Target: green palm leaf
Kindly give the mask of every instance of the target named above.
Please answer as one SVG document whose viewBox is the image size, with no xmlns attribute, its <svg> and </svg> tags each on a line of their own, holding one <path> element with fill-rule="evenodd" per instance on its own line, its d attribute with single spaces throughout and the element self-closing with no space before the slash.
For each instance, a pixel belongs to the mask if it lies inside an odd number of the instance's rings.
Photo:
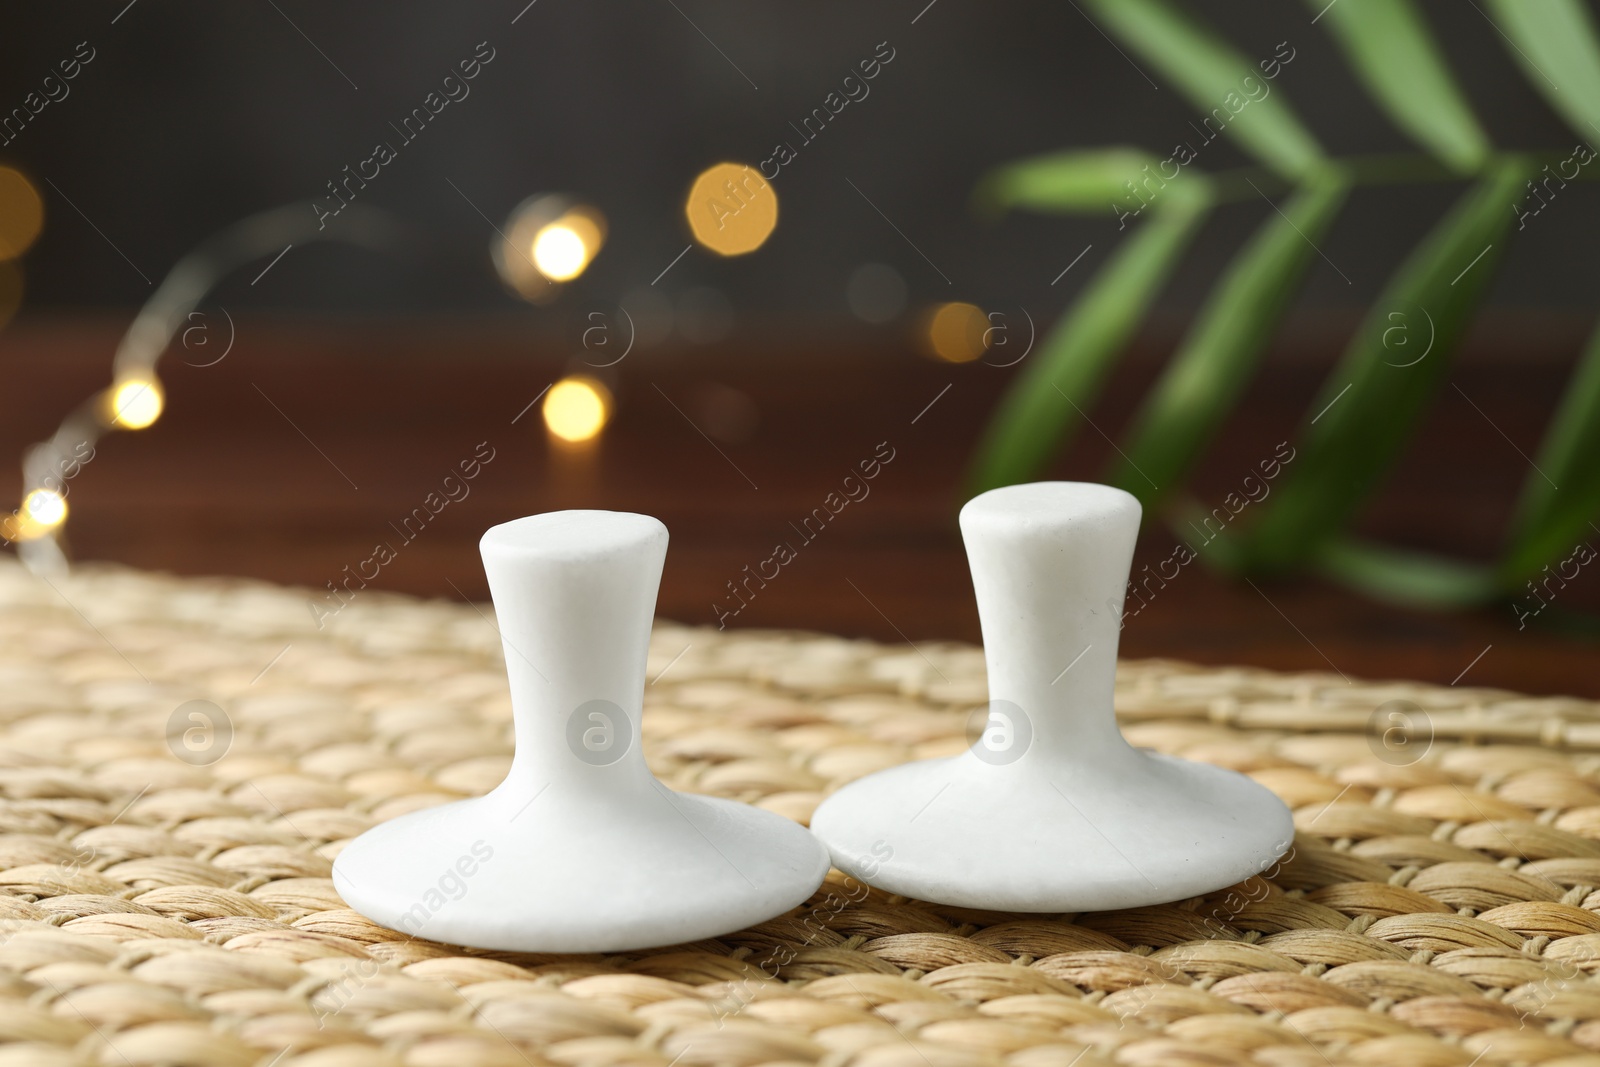
<svg viewBox="0 0 1600 1067">
<path fill-rule="evenodd" d="M 1407 607 L 1466 607 L 1483 601 L 1495 592 L 1494 576 L 1488 568 L 1459 562 L 1431 554 L 1393 548 L 1353 538 L 1337 537 L 1324 544 L 1318 551 L 1313 562 L 1319 572 L 1378 600 Z"/>
<path fill-rule="evenodd" d="M 1166 183 L 1158 171 L 1160 162 L 1154 155 L 1135 148 L 1117 147 L 1104 149 L 1065 151 L 1020 160 L 992 171 L 979 186 L 974 198 L 981 207 L 992 214 L 1019 207 L 1042 212 L 1074 213 L 1101 212 L 1121 200 L 1128 210 L 1138 211 L 1141 201 L 1136 198 L 1140 182 L 1152 176 L 1158 184 L 1151 187 L 1152 193 Z"/>
<path fill-rule="evenodd" d="M 1600 329 L 1591 338 L 1534 462 L 1536 469 L 1528 475 L 1517 511 L 1511 543 L 1499 573 L 1506 587 L 1515 587 L 1546 564 L 1568 556 L 1580 541 L 1586 542 L 1598 533 L 1592 524 L 1600 511 Z"/>
<path fill-rule="evenodd" d="M 1311 408 L 1312 417 L 1302 431 L 1298 453 L 1252 533 L 1247 553 L 1255 567 L 1271 572 L 1304 562 L 1343 528 L 1403 444 L 1447 368 L 1448 359 L 1488 281 L 1514 215 L 1507 207 L 1515 204 L 1531 169 L 1525 160 L 1510 158 L 1497 162 L 1428 235 L 1391 280 Z M 1420 333 L 1426 325 L 1430 332 L 1428 348 L 1417 354 L 1415 339 L 1403 348 L 1394 344 L 1397 328 Z"/>
<path fill-rule="evenodd" d="M 1420 13 L 1410 0 L 1339 0 L 1329 7 L 1324 0 L 1307 0 L 1311 7 L 1321 10 L 1333 34 L 1363 84 L 1398 127 L 1460 173 L 1476 171 L 1485 163 L 1490 151 L 1489 141 L 1457 86 Z"/>
<path fill-rule="evenodd" d="M 1273 211 L 1214 288 L 1189 334 L 1135 417 L 1128 447 L 1108 480 L 1149 504 L 1177 483 L 1203 450 L 1241 393 L 1264 348 L 1297 289 L 1318 241 L 1339 210 L 1349 186 L 1332 173 L 1307 184 L 1281 212 Z"/>
<path fill-rule="evenodd" d="M 1113 34 L 1166 76 L 1205 117 L 1201 124 L 1225 131 L 1265 164 L 1285 177 L 1300 178 L 1325 162 L 1324 151 L 1263 73 L 1224 41 L 1165 0 L 1085 0 L 1090 10 Z"/>
<path fill-rule="evenodd" d="M 1356 76 L 1391 120 L 1429 154 L 1330 160 L 1270 82 L 1293 57 L 1286 43 L 1257 68 L 1172 0 L 1082 0 L 1092 18 L 1144 74 L 1146 65 L 1202 110 L 1201 148 L 1224 130 L 1274 174 L 1252 168 L 1172 183 L 1197 151 L 1185 142 L 1165 162 L 1133 148 L 1067 152 L 1025 160 L 996 172 L 980 189 L 981 204 L 1071 214 L 1110 206 L 1124 221 L 1150 207 L 1153 218 L 1117 249 L 1004 397 L 977 454 L 972 480 L 978 490 L 1030 477 L 1083 421 L 1109 369 L 1209 207 L 1291 187 L 1291 194 L 1239 251 L 1131 424 L 1126 450 L 1107 478 L 1159 508 L 1183 537 L 1198 536 L 1209 565 L 1244 574 L 1308 567 L 1383 600 L 1436 607 L 1488 602 L 1600 535 L 1600 328 L 1590 341 L 1528 477 L 1502 562 L 1493 567 L 1360 540 L 1344 532 L 1400 450 L 1435 392 L 1518 220 L 1525 183 L 1552 153 L 1496 155 L 1413 0 L 1307 0 L 1328 25 Z M 1235 405 L 1351 185 L 1447 180 L 1463 173 L 1480 178 L 1401 264 L 1308 411 L 1294 453 L 1274 452 L 1273 484 L 1232 538 L 1217 537 L 1243 509 L 1230 499 L 1210 512 L 1179 484 Z M 1600 131 L 1600 37 L 1584 0 L 1485 0 L 1492 21 L 1535 86 L 1585 141 Z"/>
<path fill-rule="evenodd" d="M 1107 370 L 1134 331 L 1140 319 L 1210 208 L 1210 194 L 1199 174 L 1163 199 L 1150 219 L 1125 238 L 1049 336 L 1003 398 L 979 446 L 970 480 L 972 494 L 1032 477 L 1077 425 L 1082 410 L 1092 404 Z"/>
<path fill-rule="evenodd" d="M 1513 55 L 1532 85 L 1584 140 L 1600 134 L 1600 44 L 1587 6 L 1580 0 L 1486 0 L 1497 25 L 1510 44 Z"/>
</svg>

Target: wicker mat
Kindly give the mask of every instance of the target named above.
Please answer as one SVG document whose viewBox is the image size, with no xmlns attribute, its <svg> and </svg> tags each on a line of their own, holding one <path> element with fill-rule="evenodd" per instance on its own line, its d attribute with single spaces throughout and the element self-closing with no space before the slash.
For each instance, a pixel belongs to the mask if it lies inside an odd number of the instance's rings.
<svg viewBox="0 0 1600 1067">
<path fill-rule="evenodd" d="M 1288 861 L 1231 890 L 1175 905 L 1075 917 L 990 914 L 865 893 L 836 874 L 801 912 L 715 941 L 611 956 L 507 955 L 410 940 L 346 909 L 328 877 L 340 845 L 378 820 L 492 788 L 510 765 L 510 714 L 497 637 L 483 609 L 365 592 L 319 632 L 300 592 L 240 581 L 193 581 L 94 567 L 43 584 L 4 561 L 0 574 L 0 1065 L 272 1065 L 286 1067 L 775 1063 L 912 1067 L 976 1064 L 1425 1064 L 1600 1063 L 1600 844 L 1599 709 L 1593 702 L 1152 662 L 1122 664 L 1117 707 L 1132 742 L 1249 773 L 1292 805 L 1300 832 Z M 832 787 L 903 760 L 959 752 L 968 710 L 986 699 L 981 654 L 969 645 L 886 646 L 808 634 L 694 629 L 663 623 L 654 633 L 644 727 L 650 765 L 672 787 L 736 798 L 803 820 Z M 166 737 L 173 711 L 192 699 L 214 701 L 228 716 L 177 759 Z"/>
</svg>

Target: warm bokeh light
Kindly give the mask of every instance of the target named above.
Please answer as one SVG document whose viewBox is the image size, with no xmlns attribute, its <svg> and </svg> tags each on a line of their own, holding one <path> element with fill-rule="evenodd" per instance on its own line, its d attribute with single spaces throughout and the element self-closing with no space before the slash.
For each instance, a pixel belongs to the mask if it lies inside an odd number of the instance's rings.
<svg viewBox="0 0 1600 1067">
<path fill-rule="evenodd" d="M 6 516 L 0 522 L 0 534 L 8 541 L 29 541 L 45 536 L 64 522 L 67 515 L 67 504 L 63 495 L 53 490 L 42 488 L 37 488 L 27 493 L 20 508 L 14 514 Z"/>
<path fill-rule="evenodd" d="M 575 203 L 570 197 L 556 193 L 529 197 L 515 207 L 492 241 L 491 252 L 495 269 L 507 287 L 523 299 L 536 304 L 550 302 L 561 292 L 562 284 L 579 276 L 598 256 L 606 235 L 606 224 L 603 214 L 591 206 Z"/>
<path fill-rule="evenodd" d="M 764 243 L 776 227 L 778 216 L 777 196 L 771 185 L 756 169 L 744 164 L 725 162 L 709 167 L 695 179 L 685 204 L 685 214 L 694 239 L 703 246 L 725 257 L 753 252 Z"/>
<path fill-rule="evenodd" d="M 566 211 L 558 221 L 578 237 L 585 249 L 588 261 L 592 262 L 602 247 L 606 234 L 606 223 L 603 215 L 595 208 L 585 205 L 577 205 Z"/>
<path fill-rule="evenodd" d="M 939 359 L 955 363 L 971 362 L 981 356 L 987 347 L 988 318 L 980 307 L 967 302 L 949 302 L 937 306 L 926 318 L 924 340 L 931 354 Z"/>
<path fill-rule="evenodd" d="M 579 234 L 570 226 L 561 221 L 543 227 L 533 241 L 532 250 L 533 261 L 538 270 L 552 281 L 568 281 L 580 275 L 589 263 L 589 252 Z"/>
<path fill-rule="evenodd" d="M 611 411 L 611 396 L 609 390 L 599 381 L 584 376 L 573 376 L 561 380 L 551 387 L 546 395 L 542 409 L 543 418 L 550 432 L 564 441 L 579 442 L 588 440 L 598 435 L 608 421 Z"/>
<path fill-rule="evenodd" d="M 0 166 L 0 261 L 13 259 L 23 254 L 33 244 L 43 225 L 43 203 L 38 193 L 25 176 L 13 168 Z"/>
<path fill-rule="evenodd" d="M 51 528 L 58 526 L 65 520 L 67 513 L 67 504 L 63 495 L 53 490 L 44 488 L 36 488 L 28 493 L 24 499 L 22 511 L 27 520 L 42 527 Z"/>
<path fill-rule="evenodd" d="M 116 426 L 126 429 L 140 429 L 150 426 L 159 418 L 164 406 L 164 396 L 160 385 L 152 378 L 129 378 L 118 383 L 111 394 L 110 405 L 110 419 Z"/>
</svg>

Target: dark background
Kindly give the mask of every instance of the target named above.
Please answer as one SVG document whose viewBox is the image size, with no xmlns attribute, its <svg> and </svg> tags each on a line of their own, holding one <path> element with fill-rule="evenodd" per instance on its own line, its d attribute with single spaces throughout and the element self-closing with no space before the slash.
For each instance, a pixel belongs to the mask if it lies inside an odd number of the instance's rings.
<svg viewBox="0 0 1600 1067">
<path fill-rule="evenodd" d="M 214 5 L 114 1 L 95 5 L 22 5 L 9 14 L 0 106 L 13 107 L 84 40 L 97 52 L 70 90 L 0 151 L 0 160 L 55 183 L 105 236 L 45 186 L 50 223 L 26 264 L 31 308 L 134 307 L 150 288 L 106 242 L 111 240 L 151 280 L 206 235 L 253 211 L 326 196 L 325 184 L 369 154 L 482 41 L 496 51 L 462 102 L 450 104 L 360 195 L 415 228 L 414 255 L 396 259 L 333 246 L 307 248 L 251 288 L 249 271 L 218 295 L 246 306 L 379 313 L 514 309 L 487 265 L 490 229 L 473 205 L 498 224 L 525 195 L 568 190 L 599 206 L 611 220 L 611 244 L 572 293 L 572 302 L 613 300 L 657 275 L 687 243 L 680 202 L 696 172 L 722 158 L 756 163 L 884 40 L 896 51 L 861 102 L 849 105 L 776 181 L 782 213 L 778 231 L 760 254 L 729 260 L 693 252 L 660 283 L 670 297 L 704 284 L 725 292 L 748 329 L 775 315 L 850 328 L 844 293 L 850 271 L 865 261 L 894 265 L 918 301 L 954 299 L 1054 313 L 1116 242 L 1113 218 L 981 221 L 969 207 L 976 179 L 999 162 L 1067 147 L 1133 144 L 1166 155 L 1179 139 L 1193 139 L 1194 110 L 1171 87 L 1157 89 L 1071 2 L 982 5 L 963 0 L 785 5 L 668 0 L 628 4 L 551 0 L 448 4 L 316 5 L 281 0 Z M 1296 55 L 1274 82 L 1332 154 L 1410 150 L 1357 86 L 1311 7 L 1282 0 L 1193 5 L 1248 58 L 1268 58 L 1286 41 Z M 1360 190 L 1322 248 L 1351 283 L 1321 262 L 1311 269 L 1304 306 L 1356 308 L 1375 296 L 1393 265 L 1450 203 L 1444 188 Z M 1427 3 L 1425 10 L 1478 116 L 1499 146 L 1566 150 L 1575 141 L 1518 72 L 1495 28 L 1470 4 Z M 1520 233 L 1493 300 L 1504 307 L 1588 308 L 1600 271 L 1581 238 L 1600 220 L 1600 200 L 1577 190 Z M 1190 307 L 1268 206 L 1245 204 L 1221 210 L 1164 299 L 1167 307 Z M 1203 148 L 1198 166 L 1214 170 L 1251 162 L 1223 138 Z M 854 191 L 853 181 L 949 279 L 949 285 Z M 1056 288 L 1048 284 L 1089 242 L 1096 247 Z"/>
<path fill-rule="evenodd" d="M 326 196 L 325 183 L 359 160 L 483 41 L 496 58 L 359 197 L 408 229 L 396 254 L 317 243 L 235 272 L 206 303 L 211 328 L 225 306 L 234 345 L 225 361 L 175 348 L 161 364 L 169 410 L 150 431 L 109 435 L 71 489 L 67 540 L 75 556 L 197 574 L 230 572 L 319 587 L 356 561 L 483 439 L 498 459 L 374 585 L 447 598 L 487 595 L 474 545 L 485 526 L 550 507 L 600 506 L 658 514 L 673 531 L 660 611 L 689 623 L 711 623 L 727 582 L 756 561 L 882 440 L 898 450 L 867 502 L 852 507 L 733 623 L 811 628 L 894 641 L 979 637 L 954 517 L 970 450 L 1014 368 L 933 363 L 913 343 L 918 309 L 955 298 L 1050 324 L 1118 241 L 1113 217 L 981 219 L 970 206 L 976 181 L 996 163 L 1049 150 L 1128 143 L 1163 154 L 1190 134 L 1193 111 L 1172 88 L 1156 88 L 1073 4 L 983 5 L 954 1 L 788 7 L 675 0 L 626 5 L 570 2 L 322 7 L 280 0 L 216 6 L 115 3 L 14 9 L 0 67 L 0 109 L 13 107 L 84 40 L 97 55 L 0 155 L 32 178 L 46 200 L 46 230 L 24 260 L 24 310 L 0 336 L 0 462 L 50 433 L 64 413 L 107 382 L 117 338 L 174 261 L 208 235 L 251 212 Z M 1519 233 L 1448 385 L 1357 529 L 1386 542 L 1483 561 L 1496 557 L 1518 492 L 1592 317 L 1600 199 L 1576 184 Z M 1308 578 L 1249 588 L 1192 566 L 1124 630 L 1123 653 L 1364 675 L 1600 696 L 1593 642 L 1545 624 L 1518 631 L 1509 604 L 1451 616 L 1391 608 Z M 599 446 L 581 462 L 551 446 L 534 412 L 511 421 L 552 380 L 581 365 L 587 316 L 649 286 L 689 243 L 681 200 L 696 172 L 724 158 L 755 164 L 884 40 L 896 58 L 776 179 L 780 226 L 759 253 L 727 261 L 693 248 L 651 290 L 677 307 L 677 333 L 607 372 L 619 406 Z M 1366 303 L 1456 195 L 1452 185 L 1358 190 L 1314 260 L 1299 304 L 1191 488 L 1212 505 L 1295 430 Z M 1268 57 L 1285 41 L 1296 55 L 1274 82 L 1332 154 L 1410 150 L 1354 83 L 1309 6 L 1285 2 L 1194 5 L 1250 58 Z M 1216 274 L 1271 207 L 1247 203 L 1220 209 L 1191 249 L 1076 443 L 1047 473 L 1092 480 Z M 543 191 L 569 191 L 605 211 L 611 234 L 598 260 L 555 304 L 531 308 L 502 289 L 488 260 L 490 237 L 519 200 Z M 1424 6 L 1480 118 L 1498 146 L 1567 151 L 1574 140 L 1523 79 L 1494 28 L 1471 4 Z M 909 286 L 907 312 L 881 326 L 853 318 L 844 293 L 862 263 L 888 263 Z M 726 300 L 732 332 L 698 343 L 686 326 L 711 291 Z M 1167 557 L 1174 535 L 1147 520 L 1135 566 Z M 1249 162 L 1223 139 L 1206 147 L 1197 165 L 1216 170 Z M 1585 571 L 1561 606 L 1600 606 L 1600 578 Z"/>
</svg>

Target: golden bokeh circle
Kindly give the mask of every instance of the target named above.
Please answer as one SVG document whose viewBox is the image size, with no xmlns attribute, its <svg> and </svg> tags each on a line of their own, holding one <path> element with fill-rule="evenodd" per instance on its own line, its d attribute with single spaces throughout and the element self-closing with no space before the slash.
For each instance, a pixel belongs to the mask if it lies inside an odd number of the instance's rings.
<svg viewBox="0 0 1600 1067">
<path fill-rule="evenodd" d="M 61 525 L 65 520 L 68 510 L 65 498 L 62 494 L 54 490 L 43 488 L 37 488 L 30 491 L 25 497 L 22 509 L 28 520 L 42 527 L 51 528 Z"/>
<path fill-rule="evenodd" d="M 778 200 L 771 184 L 754 168 L 744 164 L 724 162 L 708 168 L 695 179 L 685 203 L 685 215 L 694 239 L 705 248 L 724 256 L 742 255 L 757 250 L 775 230 L 778 218 Z"/>
<path fill-rule="evenodd" d="M 612 405 L 611 394 L 604 384 L 588 376 L 570 376 L 554 384 L 546 395 L 541 412 L 549 431 L 556 437 L 568 442 L 586 441 L 598 435 L 609 419 Z"/>
<path fill-rule="evenodd" d="M 536 268 L 552 281 L 567 281 L 577 277 L 586 267 L 589 259 L 588 250 L 581 238 L 572 227 L 559 223 L 552 223 L 539 231 L 532 244 L 532 257 Z"/>
<path fill-rule="evenodd" d="M 164 392 L 159 382 L 152 377 L 128 377 L 119 381 L 110 392 L 107 402 L 109 422 L 122 429 L 136 430 L 146 428 L 154 423 L 160 416 L 164 408 Z"/>
<path fill-rule="evenodd" d="M 593 263 L 605 240 L 607 227 L 603 213 L 592 206 L 574 203 L 569 197 L 557 193 L 529 197 L 516 206 L 491 241 L 491 257 L 496 271 L 507 288 L 523 299 L 536 304 L 549 303 L 561 293 L 564 283 L 578 277 Z"/>
<path fill-rule="evenodd" d="M 0 536 L 7 541 L 21 542 L 35 540 L 48 534 L 64 523 L 68 509 L 64 495 L 54 490 L 42 488 L 35 488 L 27 493 L 20 507 L 14 512 L 0 519 Z"/>
<path fill-rule="evenodd" d="M 42 199 L 27 178 L 14 168 L 0 166 L 0 261 L 14 259 L 25 253 L 38 236 L 42 228 L 44 215 Z"/>
<path fill-rule="evenodd" d="M 924 341 L 931 355 L 939 359 L 954 363 L 970 362 L 983 354 L 988 344 L 987 336 L 989 321 L 982 309 L 973 304 L 965 302 L 949 302 L 937 306 L 925 318 Z"/>
</svg>

